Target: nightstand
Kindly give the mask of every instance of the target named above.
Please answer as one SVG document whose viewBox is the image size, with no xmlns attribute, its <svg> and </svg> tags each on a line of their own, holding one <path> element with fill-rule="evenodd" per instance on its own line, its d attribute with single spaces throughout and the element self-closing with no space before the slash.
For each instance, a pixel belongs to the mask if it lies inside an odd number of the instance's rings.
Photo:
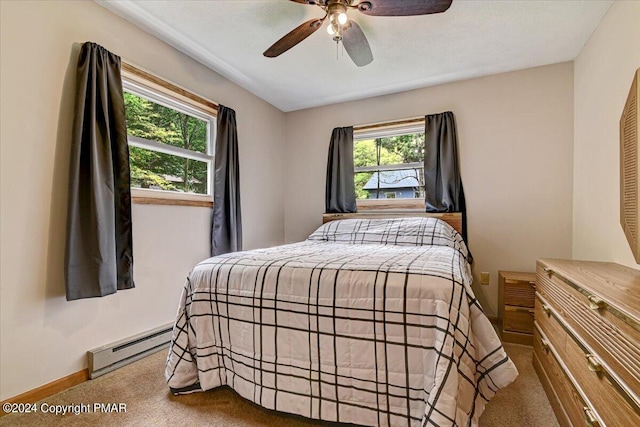
<svg viewBox="0 0 640 427">
<path fill-rule="evenodd" d="M 502 341 L 528 345 L 532 345 L 533 341 L 535 290 L 535 286 L 536 274 L 525 272 L 499 271 L 499 308 L 500 330 Z"/>
</svg>

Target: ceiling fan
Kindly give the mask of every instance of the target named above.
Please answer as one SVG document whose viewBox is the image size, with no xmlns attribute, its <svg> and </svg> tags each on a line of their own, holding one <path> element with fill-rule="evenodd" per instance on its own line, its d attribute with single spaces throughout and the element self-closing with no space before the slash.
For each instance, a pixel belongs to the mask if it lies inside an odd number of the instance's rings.
<svg viewBox="0 0 640 427">
<path fill-rule="evenodd" d="M 347 16 L 348 10 L 355 9 L 364 14 L 372 16 L 408 16 L 441 13 L 445 11 L 450 7 L 453 0 L 316 0 L 289 0 L 298 3 L 319 6 L 325 13 L 325 17 L 318 19 L 312 19 L 302 24 L 294 29 L 276 42 L 262 54 L 267 57 L 276 57 L 290 49 L 305 39 L 316 31 L 328 17 L 329 21 L 328 32 L 336 43 L 342 41 L 344 48 L 355 64 L 360 67 L 372 63 L 373 57 L 368 41 L 359 25 Z"/>
</svg>

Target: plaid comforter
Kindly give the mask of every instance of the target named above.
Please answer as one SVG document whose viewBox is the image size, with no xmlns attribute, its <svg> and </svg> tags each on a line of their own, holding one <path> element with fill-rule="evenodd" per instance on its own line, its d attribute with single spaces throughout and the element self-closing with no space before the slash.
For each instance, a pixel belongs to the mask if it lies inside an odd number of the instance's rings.
<svg viewBox="0 0 640 427">
<path fill-rule="evenodd" d="M 518 374 L 472 292 L 467 250 L 458 233 L 445 223 L 428 217 L 390 220 L 342 220 L 325 224 L 304 242 L 214 257 L 197 265 L 187 279 L 180 302 L 166 368 L 167 383 L 176 394 L 228 385 L 242 396 L 264 407 L 323 420 L 367 425 L 394 426 L 428 425 L 443 426 L 476 425 L 487 401 L 501 388 L 512 382 Z"/>
</svg>

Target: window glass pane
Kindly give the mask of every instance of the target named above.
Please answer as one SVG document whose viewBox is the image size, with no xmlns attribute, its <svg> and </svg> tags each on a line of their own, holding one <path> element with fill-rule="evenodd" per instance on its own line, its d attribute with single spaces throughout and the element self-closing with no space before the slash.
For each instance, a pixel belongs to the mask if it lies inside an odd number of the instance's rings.
<svg viewBox="0 0 640 427">
<path fill-rule="evenodd" d="M 407 198 L 424 198 L 424 177 L 423 168 L 412 168 L 410 169 L 388 170 L 377 172 L 360 172 L 355 174 L 356 196 L 359 199 Z"/>
<path fill-rule="evenodd" d="M 356 193 L 356 198 L 359 199 L 376 198 L 374 197 L 370 197 L 372 191 L 366 190 L 363 188 L 369 181 L 373 174 L 373 172 L 356 172 L 354 178 L 355 187 Z"/>
<path fill-rule="evenodd" d="M 409 163 L 424 161 L 424 133 L 402 135 L 373 139 L 354 141 L 354 163 L 355 167 Z"/>
<path fill-rule="evenodd" d="M 208 141 L 208 122 L 179 111 L 166 107 L 131 93 L 124 92 L 127 127 L 128 135 L 135 136 L 202 153 L 207 153 Z"/>
<path fill-rule="evenodd" d="M 372 139 L 354 140 L 354 164 L 355 168 L 399 165 L 417 163 L 423 166 L 424 160 L 424 133 L 415 133 Z M 354 177 L 357 199 L 424 198 L 424 172 L 422 166 L 414 167 L 403 169 L 386 169 L 382 167 L 380 171 L 357 171 Z"/>
<path fill-rule="evenodd" d="M 131 187 L 183 192 L 201 194 L 207 194 L 207 162 L 193 160 L 136 147 L 130 146 Z"/>
</svg>

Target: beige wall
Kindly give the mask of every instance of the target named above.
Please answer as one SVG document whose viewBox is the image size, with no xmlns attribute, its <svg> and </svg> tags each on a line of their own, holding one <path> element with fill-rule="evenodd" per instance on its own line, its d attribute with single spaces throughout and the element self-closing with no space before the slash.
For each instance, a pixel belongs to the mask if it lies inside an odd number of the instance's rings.
<svg viewBox="0 0 640 427">
<path fill-rule="evenodd" d="M 575 60 L 574 71 L 574 108 L 575 112 L 574 127 L 574 202 L 573 225 L 573 258 L 616 262 L 637 267 L 620 225 L 619 216 L 619 121 L 635 70 L 640 66 L 640 1 L 616 1 Z"/>
<path fill-rule="evenodd" d="M 195 263 L 208 255 L 209 209 L 136 205 L 133 209 L 136 288 L 104 298 L 65 302 L 62 272 L 71 103 L 68 96 L 73 88 L 73 62 L 81 41 L 93 40 L 127 59 L 178 84 L 235 109 L 238 114 L 242 183 L 244 242 L 246 249 L 302 240 L 319 225 L 324 206 L 324 187 L 328 140 L 332 127 L 392 120 L 451 110 L 457 115 L 462 171 L 468 205 L 470 246 L 475 256 L 474 276 L 488 270 L 492 277 L 490 286 L 473 286 L 489 315 L 497 312 L 497 270 L 502 269 L 532 271 L 536 257 L 556 257 L 610 260 L 635 266 L 618 222 L 618 121 L 633 71 L 640 65 L 640 2 L 616 1 L 575 61 L 470 80 L 352 102 L 284 114 L 224 78 L 90 1 L 1 2 L 1 29 L 1 173 L 0 400 L 85 368 L 87 350 L 172 321 L 184 277 Z"/>
<path fill-rule="evenodd" d="M 238 116 L 242 199 L 245 249 L 283 243 L 283 167 L 285 114 L 93 2 L 77 1 L 6 2 L 0 4 L 1 26 L 1 59 L 1 183 L 0 378 L 0 399 L 8 398 L 86 367 L 86 351 L 174 320 L 178 299 L 185 277 L 194 264 L 208 255 L 209 210 L 202 208 L 146 206 L 137 205 L 133 207 L 135 275 L 137 288 L 103 298 L 68 302 L 64 298 L 63 268 L 71 101 L 69 95 L 73 89 L 73 69 L 80 42 L 93 41 L 137 64 L 197 93 L 235 109 Z"/>
<path fill-rule="evenodd" d="M 491 284 L 487 286 L 474 285 L 478 297 L 489 314 L 497 312 L 497 270 L 533 271 L 538 257 L 571 257 L 573 126 L 573 63 L 564 63 L 497 75 L 352 102 L 287 113 L 287 148 L 285 212 L 285 241 L 290 242 L 303 239 L 319 225 L 324 207 L 325 177 L 328 142 L 333 127 L 362 124 L 412 117 L 449 110 L 455 113 L 458 125 L 462 175 L 468 207 L 470 247 L 475 257 L 474 275 L 477 281 L 480 270 L 491 272 Z"/>
</svg>

